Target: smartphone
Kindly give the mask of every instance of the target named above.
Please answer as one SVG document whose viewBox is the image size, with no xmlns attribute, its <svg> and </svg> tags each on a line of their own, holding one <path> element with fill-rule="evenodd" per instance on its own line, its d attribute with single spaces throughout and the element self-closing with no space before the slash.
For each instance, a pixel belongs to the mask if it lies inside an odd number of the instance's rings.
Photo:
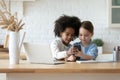
<svg viewBox="0 0 120 80">
<path fill-rule="evenodd" d="M 75 45 L 73 45 L 73 47 L 79 49 L 77 50 L 81 51 L 81 46 Z"/>
</svg>

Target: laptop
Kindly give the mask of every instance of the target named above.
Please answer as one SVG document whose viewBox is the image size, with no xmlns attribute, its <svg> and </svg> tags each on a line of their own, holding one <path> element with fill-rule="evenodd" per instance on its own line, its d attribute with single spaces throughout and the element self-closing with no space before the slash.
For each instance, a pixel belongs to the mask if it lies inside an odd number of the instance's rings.
<svg viewBox="0 0 120 80">
<path fill-rule="evenodd" d="M 23 44 L 25 51 L 27 59 L 30 63 L 35 63 L 48 64 L 62 64 L 66 62 L 64 61 L 58 61 L 52 57 L 52 52 L 51 54 L 50 46 L 48 45 L 37 44 L 29 43 L 23 43 Z"/>
</svg>

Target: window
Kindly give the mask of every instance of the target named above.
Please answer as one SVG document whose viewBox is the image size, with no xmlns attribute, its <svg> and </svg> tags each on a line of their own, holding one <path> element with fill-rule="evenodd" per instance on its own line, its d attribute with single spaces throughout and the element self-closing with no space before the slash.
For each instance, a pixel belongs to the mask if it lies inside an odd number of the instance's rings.
<svg viewBox="0 0 120 80">
<path fill-rule="evenodd" d="M 118 28 L 119 27 L 120 29 L 120 0 L 109 0 L 109 26 L 113 28 Z"/>
</svg>

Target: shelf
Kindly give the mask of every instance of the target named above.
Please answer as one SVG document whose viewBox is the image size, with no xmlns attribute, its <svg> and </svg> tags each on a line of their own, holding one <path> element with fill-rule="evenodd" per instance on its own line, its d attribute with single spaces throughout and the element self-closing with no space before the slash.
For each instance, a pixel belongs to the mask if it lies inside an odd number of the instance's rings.
<svg viewBox="0 0 120 80">
<path fill-rule="evenodd" d="M 25 12 L 24 8 L 24 4 L 23 3 L 27 1 L 27 2 L 32 1 L 30 2 L 35 1 L 37 0 L 11 0 L 11 12 L 13 13 L 17 12 L 18 13 L 18 17 L 21 18 L 24 16 L 24 10 Z"/>
</svg>

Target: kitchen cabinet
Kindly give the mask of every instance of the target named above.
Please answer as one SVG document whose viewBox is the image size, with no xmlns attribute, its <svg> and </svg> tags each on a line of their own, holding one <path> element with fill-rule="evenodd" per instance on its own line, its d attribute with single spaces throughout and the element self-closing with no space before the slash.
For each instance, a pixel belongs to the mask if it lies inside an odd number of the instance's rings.
<svg viewBox="0 0 120 80">
<path fill-rule="evenodd" d="M 16 11 L 18 13 L 18 17 L 21 18 L 24 16 L 24 10 L 25 12 L 24 8 L 25 10 L 24 6 L 24 2 L 33 2 L 37 0 L 11 0 L 11 12 L 14 14 Z"/>
<path fill-rule="evenodd" d="M 120 0 L 108 0 L 109 2 L 109 26 L 113 28 L 120 28 Z"/>
</svg>

